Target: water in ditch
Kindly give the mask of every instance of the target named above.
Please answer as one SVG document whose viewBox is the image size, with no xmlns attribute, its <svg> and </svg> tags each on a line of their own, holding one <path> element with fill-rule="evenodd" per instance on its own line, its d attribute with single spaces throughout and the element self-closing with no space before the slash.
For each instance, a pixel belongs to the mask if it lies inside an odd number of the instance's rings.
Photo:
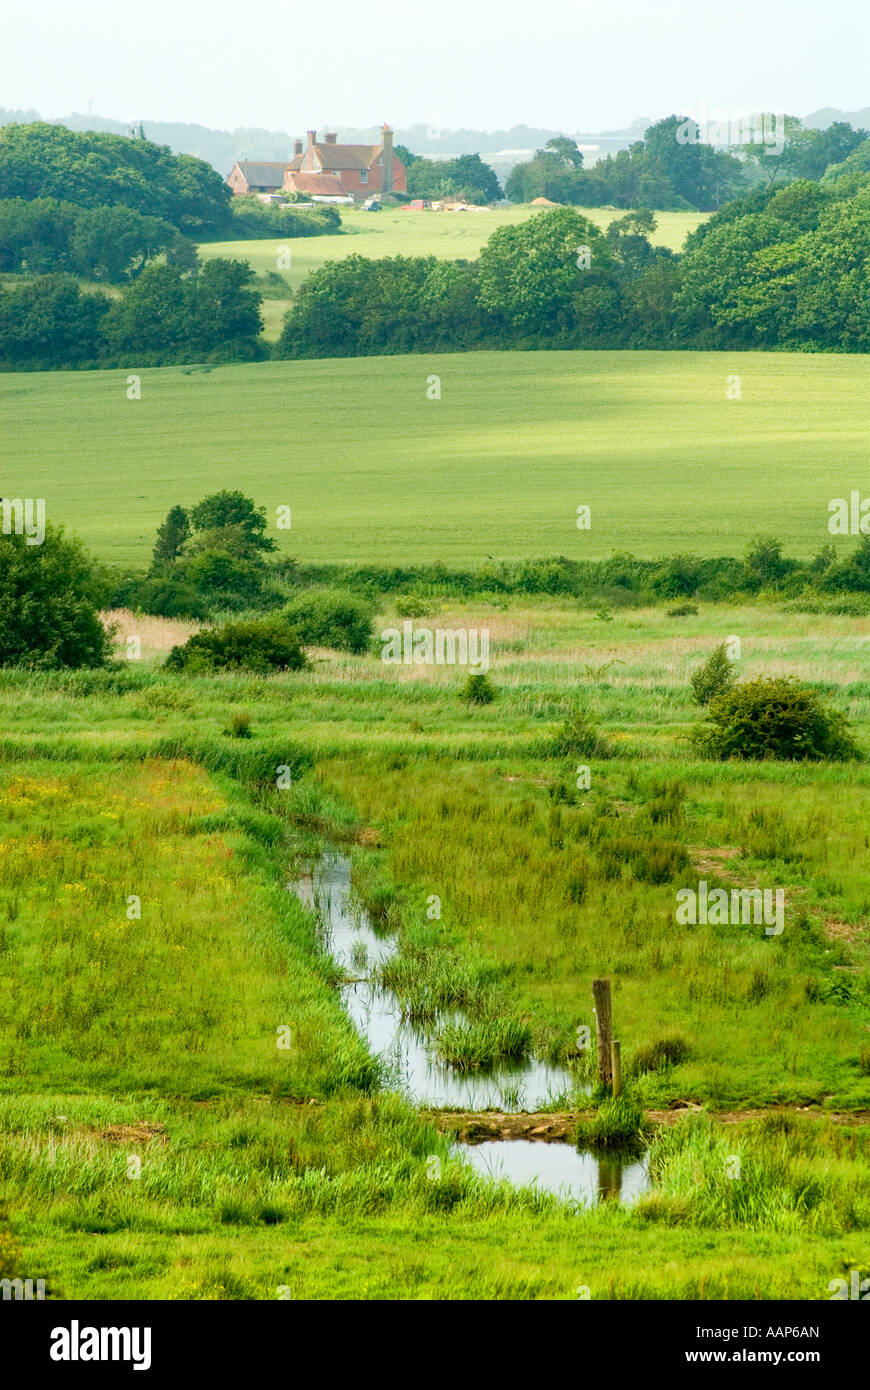
<svg viewBox="0 0 870 1390">
<path fill-rule="evenodd" d="M 547 1109 L 553 1097 L 576 1090 L 576 1081 L 567 1069 L 532 1060 L 516 1066 L 502 1066 L 486 1073 L 463 1074 L 434 1060 L 426 1037 L 404 1018 L 399 999 L 372 978 L 378 966 L 390 959 L 398 949 L 394 938 L 376 931 L 366 915 L 351 903 L 349 858 L 329 850 L 291 887 L 317 917 L 323 946 L 352 980 L 342 986 L 342 1000 L 351 1019 L 371 1050 L 386 1062 L 391 1083 L 399 1086 L 416 1106 L 470 1110 L 498 1109 L 507 1112 Z M 515 1186 L 532 1186 L 586 1206 L 606 1199 L 629 1204 L 649 1188 L 648 1156 L 599 1156 L 575 1150 L 572 1144 L 518 1139 L 457 1145 L 456 1149 L 477 1173 L 495 1180 L 506 1179 Z"/>
<path fill-rule="evenodd" d="M 462 1074 L 434 1060 L 428 1038 L 404 1018 L 398 997 L 370 978 L 377 966 L 388 960 L 398 950 L 394 938 L 376 932 L 364 913 L 354 909 L 350 895 L 350 860 L 339 852 L 328 851 L 291 887 L 318 918 L 324 947 L 354 982 L 342 986 L 342 1000 L 355 1026 L 368 1043 L 370 1050 L 385 1060 L 391 1082 L 399 1086 L 418 1107 L 478 1110 L 494 1108 L 512 1112 L 547 1108 L 551 1098 L 576 1089 L 576 1081 L 567 1069 L 532 1059 L 514 1066 L 502 1065 L 487 1073 Z"/>
</svg>

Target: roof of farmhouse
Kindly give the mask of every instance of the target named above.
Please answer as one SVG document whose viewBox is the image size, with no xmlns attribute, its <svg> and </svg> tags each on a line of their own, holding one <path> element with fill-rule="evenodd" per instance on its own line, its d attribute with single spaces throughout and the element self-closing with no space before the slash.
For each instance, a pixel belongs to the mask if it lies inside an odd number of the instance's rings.
<svg viewBox="0 0 870 1390">
<path fill-rule="evenodd" d="M 238 167 L 249 185 L 275 185 L 280 186 L 283 181 L 284 173 L 288 167 L 288 162 L 237 161 Z"/>
</svg>

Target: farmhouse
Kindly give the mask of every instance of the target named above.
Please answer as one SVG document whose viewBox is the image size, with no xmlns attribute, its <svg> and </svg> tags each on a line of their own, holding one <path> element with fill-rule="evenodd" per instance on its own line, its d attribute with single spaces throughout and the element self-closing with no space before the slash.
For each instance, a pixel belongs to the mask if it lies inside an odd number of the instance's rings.
<svg viewBox="0 0 870 1390">
<path fill-rule="evenodd" d="M 322 141 L 318 141 L 316 131 L 308 130 L 307 147 L 297 138 L 293 158 L 283 163 L 248 161 L 236 161 L 227 181 L 235 194 L 270 194 L 280 191 L 300 193 L 313 198 L 353 197 L 358 200 L 370 197 L 372 193 L 404 192 L 406 188 L 405 167 L 393 151 L 393 132 L 386 123 L 382 128 L 380 144 L 352 145 L 338 144 L 336 133 L 326 133 Z"/>
<path fill-rule="evenodd" d="M 287 163 L 252 161 L 236 161 L 227 181 L 234 194 L 240 196 L 248 194 L 274 194 L 282 188 L 285 174 L 288 167 Z"/>
</svg>

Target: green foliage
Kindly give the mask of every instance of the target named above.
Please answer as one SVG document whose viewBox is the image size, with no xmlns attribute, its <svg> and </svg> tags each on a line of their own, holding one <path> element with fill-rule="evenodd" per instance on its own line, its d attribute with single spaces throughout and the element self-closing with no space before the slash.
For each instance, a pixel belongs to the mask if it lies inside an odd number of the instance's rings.
<svg viewBox="0 0 870 1390">
<path fill-rule="evenodd" d="M 198 361 L 254 360 L 262 354 L 258 341 L 262 325 L 260 314 L 261 295 L 249 286 L 253 276 L 248 264 L 217 258 L 207 261 L 197 276 L 191 276 L 177 265 L 149 265 L 108 312 L 104 325 L 107 353 L 113 360 L 135 364 Z"/>
<path fill-rule="evenodd" d="M 487 675 L 480 673 L 469 673 L 462 686 L 461 695 L 462 700 L 471 705 L 483 705 L 492 703 L 496 698 L 497 694 L 496 687 Z"/>
<path fill-rule="evenodd" d="M 168 148 L 143 140 L 103 133 L 75 132 L 57 124 L 39 123 L 0 126 L 0 184 L 5 198 L 60 198 L 83 208 L 120 205 L 173 224 L 188 237 L 203 238 L 228 231 L 232 194 L 217 171 L 202 160 L 186 155 L 173 156 Z"/>
<path fill-rule="evenodd" d="M 606 757 L 610 755 L 611 749 L 606 739 L 602 736 L 594 722 L 588 713 L 578 709 L 571 713 L 566 719 L 555 737 L 554 751 L 557 756 Z"/>
<path fill-rule="evenodd" d="M 358 653 L 367 651 L 372 638 L 373 620 L 370 605 L 360 598 L 347 592 L 325 590 L 305 592 L 290 602 L 284 610 L 284 619 L 297 632 L 301 643 Z"/>
<path fill-rule="evenodd" d="M 588 172 L 582 169 L 582 158 L 574 142 L 563 137 L 551 141 L 528 162 L 514 166 L 506 183 L 506 195 L 514 201 L 528 202 L 541 195 L 557 202 L 586 206 L 610 205 L 623 208 L 656 209 L 692 207 L 708 209 L 720 206 L 744 181 L 740 162 L 732 155 L 720 153 L 711 146 L 698 143 L 698 128 L 684 117 L 670 116 L 648 127 L 642 140 L 601 160 Z"/>
<path fill-rule="evenodd" d="M 481 205 L 497 201 L 502 195 L 498 179 L 491 167 L 484 163 L 478 154 L 465 154 L 449 160 L 433 160 L 417 157 L 407 167 L 407 193 L 412 198 L 440 199 L 453 197 Z"/>
<path fill-rule="evenodd" d="M 319 205 L 311 209 L 303 208 L 297 209 L 264 204 L 254 195 L 233 197 L 230 209 L 233 224 L 227 235 L 230 239 L 246 240 L 309 237 L 321 235 L 334 235 L 342 229 L 339 209 L 331 205 Z"/>
<path fill-rule="evenodd" d="M 124 588 L 119 597 L 120 601 L 143 613 L 166 618 L 203 619 L 208 616 L 208 605 L 204 597 L 197 591 L 196 587 L 179 573 L 153 574 Z"/>
<path fill-rule="evenodd" d="M 826 708 L 815 691 L 791 678 L 766 678 L 737 684 L 729 691 L 714 697 L 707 706 L 711 724 L 695 729 L 693 737 L 700 750 L 716 758 L 807 760 L 844 760 L 857 756 L 857 750 L 846 718 L 839 711 Z"/>
<path fill-rule="evenodd" d="M 700 705 L 708 705 L 712 699 L 729 691 L 735 683 L 734 668 L 727 654 L 727 644 L 724 642 L 717 645 L 704 663 L 691 677 L 691 686 L 695 702 Z"/>
<path fill-rule="evenodd" d="M 276 547 L 274 539 L 266 535 L 267 519 L 264 507 L 258 507 L 240 491 L 226 489 L 208 496 L 190 510 L 190 522 L 194 531 L 208 535 L 208 547 L 212 546 L 223 536 L 231 535 L 235 537 L 234 549 L 239 553 L 251 556 L 259 552 L 272 552 Z"/>
<path fill-rule="evenodd" d="M 9 292 L 0 293 L 0 366 L 15 370 L 48 370 L 95 366 L 103 349 L 102 326 L 110 309 L 110 302 L 104 295 L 83 292 L 74 278 L 61 272 L 38 278 Z"/>
<path fill-rule="evenodd" d="M 47 523 L 43 542 L 31 545 L 25 535 L 0 535 L 0 666 L 19 665 L 40 669 L 101 666 L 107 659 L 111 650 L 111 639 L 101 624 L 98 610 L 106 594 L 106 581 L 77 540 L 67 538 L 62 529 Z"/>
<path fill-rule="evenodd" d="M 573 1141 L 579 1149 L 595 1151 L 610 1150 L 633 1150 L 642 1146 L 648 1134 L 648 1126 L 642 1104 L 638 1099 L 625 1093 L 617 1097 L 607 1096 L 588 1119 L 582 1119 L 578 1122 Z"/>
<path fill-rule="evenodd" d="M 243 739 L 247 739 L 252 737 L 251 725 L 251 717 L 248 713 L 237 711 L 231 717 L 229 725 L 224 731 L 228 736 Z"/>
<path fill-rule="evenodd" d="M 190 519 L 186 510 L 177 504 L 171 508 L 164 523 L 158 529 L 152 559 L 152 569 L 167 563 L 171 563 L 179 558 L 191 533 Z"/>
<path fill-rule="evenodd" d="M 279 617 L 242 621 L 204 630 L 191 637 L 186 644 L 174 647 L 165 661 L 165 669 L 193 674 L 227 670 L 264 672 L 302 669 L 306 663 L 295 632 Z"/>
<path fill-rule="evenodd" d="M 435 1038 L 435 1052 L 440 1061 L 461 1073 L 479 1069 L 491 1068 L 500 1062 L 521 1061 L 531 1050 L 532 1034 L 529 1025 L 521 1020 L 513 1018 L 471 1020 L 446 1024 L 440 1029 Z"/>
</svg>

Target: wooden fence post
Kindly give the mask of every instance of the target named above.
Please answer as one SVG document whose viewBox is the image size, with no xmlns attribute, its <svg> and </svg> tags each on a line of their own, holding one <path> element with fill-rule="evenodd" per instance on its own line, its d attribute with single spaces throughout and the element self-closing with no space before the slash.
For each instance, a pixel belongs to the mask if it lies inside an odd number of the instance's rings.
<svg viewBox="0 0 870 1390">
<path fill-rule="evenodd" d="M 592 988 L 596 1020 L 596 1031 L 599 1069 L 599 1076 L 601 1083 L 609 1086 L 612 1082 L 612 1066 L 611 1051 L 612 1029 L 611 985 L 610 978 L 592 980 Z"/>
<path fill-rule="evenodd" d="M 621 1048 L 620 1042 L 615 1039 L 611 1039 L 611 1046 L 612 1093 L 614 1097 L 620 1096 L 622 1089 Z"/>
</svg>

